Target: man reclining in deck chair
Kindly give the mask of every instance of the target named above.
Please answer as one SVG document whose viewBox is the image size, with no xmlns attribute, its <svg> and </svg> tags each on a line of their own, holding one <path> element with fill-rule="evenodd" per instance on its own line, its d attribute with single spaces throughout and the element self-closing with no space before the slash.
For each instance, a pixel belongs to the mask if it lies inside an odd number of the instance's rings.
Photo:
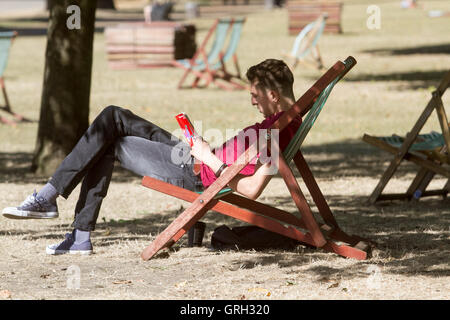
<svg viewBox="0 0 450 320">
<path fill-rule="evenodd" d="M 93 248 L 90 239 L 90 232 L 94 230 L 102 201 L 106 194 L 111 178 L 115 160 L 119 161 L 122 167 L 142 176 L 150 176 L 193 191 L 200 191 L 212 184 L 252 143 L 249 139 L 243 140 L 239 137 L 250 137 L 246 133 L 253 129 L 257 140 L 261 131 L 268 128 L 287 110 L 295 103 L 293 91 L 293 73 L 282 60 L 268 59 L 248 69 L 246 76 L 251 84 L 251 102 L 265 118 L 262 122 L 249 126 L 218 148 L 211 150 L 209 144 L 200 137 L 196 137 L 192 147 L 156 125 L 135 115 L 130 111 L 114 106 L 106 107 L 96 118 L 71 152 L 63 161 L 47 184 L 38 193 L 34 192 L 18 207 L 5 208 L 2 213 L 6 217 L 16 219 L 36 219 L 55 218 L 59 215 L 56 200 L 59 195 L 66 199 L 83 178 L 80 194 L 76 207 L 72 233 L 68 233 L 61 243 L 48 246 L 46 250 L 47 254 L 60 254 L 67 253 L 90 254 Z M 228 183 L 233 190 L 255 200 L 274 174 L 270 162 L 255 159 Z M 285 149 L 302 123 L 299 117 L 279 133 L 279 144 L 281 152 Z M 201 169 L 198 174 L 194 173 L 194 163 L 200 164 Z M 258 150 L 261 155 L 263 150 Z"/>
</svg>

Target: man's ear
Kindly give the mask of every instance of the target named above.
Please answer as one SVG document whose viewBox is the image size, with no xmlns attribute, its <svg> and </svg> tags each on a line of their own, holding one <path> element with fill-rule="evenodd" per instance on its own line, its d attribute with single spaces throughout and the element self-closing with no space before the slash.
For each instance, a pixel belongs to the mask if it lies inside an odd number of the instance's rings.
<svg viewBox="0 0 450 320">
<path fill-rule="evenodd" d="M 269 97 L 272 102 L 277 103 L 278 103 L 280 99 L 280 95 L 278 91 L 274 90 L 269 90 Z"/>
</svg>

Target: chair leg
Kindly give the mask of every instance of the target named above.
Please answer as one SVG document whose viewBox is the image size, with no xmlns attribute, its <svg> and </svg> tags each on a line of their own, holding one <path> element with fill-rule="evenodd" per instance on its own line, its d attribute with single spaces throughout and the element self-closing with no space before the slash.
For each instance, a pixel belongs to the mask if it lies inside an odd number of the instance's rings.
<svg viewBox="0 0 450 320">
<path fill-rule="evenodd" d="M 0 117 L 0 123 L 3 123 L 9 125 L 16 125 L 16 122 L 8 120 L 8 119 L 1 116 Z"/>
<path fill-rule="evenodd" d="M 338 225 L 315 179 L 306 161 L 300 151 L 298 151 L 293 160 L 303 179 L 322 217 L 327 224 L 331 225 L 336 228 L 338 228 Z"/>
<path fill-rule="evenodd" d="M 191 85 L 192 88 L 197 88 L 198 86 L 199 80 L 200 82 L 200 77 L 197 76 L 197 78 L 196 76 L 192 84 Z"/>
<path fill-rule="evenodd" d="M 2 77 L 0 77 L 0 84 L 4 98 L 5 102 L 5 106 L 1 108 L 5 111 L 10 113 L 12 112 L 11 109 L 10 104 L 6 90 L 6 88 L 4 82 L 4 78 Z"/>
<path fill-rule="evenodd" d="M 292 70 L 294 70 L 297 66 L 299 62 L 299 59 L 298 58 L 294 58 L 294 61 L 291 67 Z"/>
<path fill-rule="evenodd" d="M 320 70 L 325 69 L 323 62 L 318 46 L 317 45 L 313 48 L 313 52 L 315 56 L 316 61 L 317 61 L 319 71 Z"/>
<path fill-rule="evenodd" d="M 145 248 L 141 254 L 142 260 L 148 260 L 154 256 L 157 252 L 165 247 L 170 246 L 177 240 L 193 225 L 202 218 L 205 213 L 209 210 L 209 206 L 205 206 L 199 209 L 195 208 L 196 207 L 192 205 L 178 216 L 163 232 L 159 234 L 151 244 Z M 214 204 L 218 200 L 212 200 L 211 203 Z"/>
<path fill-rule="evenodd" d="M 425 168 L 421 168 L 414 179 L 413 180 L 406 193 L 408 199 L 414 201 L 415 201 L 419 200 L 421 196 L 435 175 L 435 173 Z"/>
<path fill-rule="evenodd" d="M 185 71 L 183 75 L 178 84 L 178 89 L 181 89 L 184 82 L 190 72 L 189 68 L 188 70 Z"/>
<path fill-rule="evenodd" d="M 211 84 L 209 83 L 214 82 L 213 76 L 212 76 L 210 71 L 206 71 L 202 73 L 196 73 L 196 77 L 193 82 L 191 86 L 191 88 L 206 88 Z M 199 82 L 203 79 L 205 82 L 206 83 L 202 86 L 197 85 L 199 84 Z"/>
<path fill-rule="evenodd" d="M 0 110 L 2 110 L 8 113 L 14 117 L 16 121 L 11 121 L 3 117 L 0 118 L 0 122 L 7 124 L 14 124 L 17 122 L 30 122 L 32 121 L 28 119 L 21 115 L 14 112 L 11 107 L 4 82 L 4 78 L 0 76 L 0 84 L 4 98 L 5 102 L 5 106 L 0 107 Z"/>
<path fill-rule="evenodd" d="M 302 219 L 311 235 L 314 241 L 316 247 L 321 247 L 325 245 L 326 241 L 322 233 L 305 198 L 291 170 L 284 159 L 285 158 L 280 154 L 279 161 L 279 171 L 285 182 L 290 192 L 292 198 L 302 216 Z"/>
<path fill-rule="evenodd" d="M 237 76 L 236 77 L 240 79 L 241 79 L 241 72 L 237 57 L 236 55 L 233 55 L 233 60 L 236 70 L 237 73 L 236 74 Z"/>
</svg>

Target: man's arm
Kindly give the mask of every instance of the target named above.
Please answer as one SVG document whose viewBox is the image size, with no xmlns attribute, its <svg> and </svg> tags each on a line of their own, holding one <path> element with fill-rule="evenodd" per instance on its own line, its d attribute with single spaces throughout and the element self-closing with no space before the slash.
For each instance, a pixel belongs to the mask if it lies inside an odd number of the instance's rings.
<svg viewBox="0 0 450 320">
<path fill-rule="evenodd" d="M 255 172 L 252 176 L 247 176 L 239 174 L 234 177 L 228 184 L 230 188 L 243 195 L 253 200 L 257 199 L 273 176 L 273 173 L 270 168 L 270 163 L 263 164 L 258 160 L 255 168 Z M 209 144 L 205 141 L 198 137 L 198 138 L 194 140 L 194 144 L 192 148 L 191 153 L 194 157 L 201 161 L 213 170 L 213 172 L 217 172 L 223 163 L 211 150 Z M 221 174 L 222 175 L 227 169 L 224 169 Z"/>
<path fill-rule="evenodd" d="M 257 199 L 262 192 L 273 176 L 273 174 L 270 169 L 270 163 L 262 164 L 258 161 L 253 175 L 249 176 L 238 174 L 230 181 L 228 185 L 234 190 L 253 200 Z"/>
</svg>

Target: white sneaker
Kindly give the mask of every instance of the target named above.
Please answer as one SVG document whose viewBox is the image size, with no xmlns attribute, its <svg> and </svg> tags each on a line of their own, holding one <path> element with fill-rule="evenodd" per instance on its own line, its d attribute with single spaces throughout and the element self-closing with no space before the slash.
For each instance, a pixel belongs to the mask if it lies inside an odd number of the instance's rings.
<svg viewBox="0 0 450 320">
<path fill-rule="evenodd" d="M 28 196 L 26 200 L 18 207 L 8 207 L 3 209 L 2 213 L 4 217 L 12 219 L 46 219 L 57 218 L 59 215 L 58 209 L 56 204 L 52 204 L 45 199 L 41 197 L 38 198 L 35 191 L 32 195 Z"/>
<path fill-rule="evenodd" d="M 77 244 L 75 242 L 75 235 L 74 237 L 75 230 L 71 233 L 67 233 L 65 236 L 65 240 L 60 243 L 47 246 L 46 249 L 46 253 L 50 255 L 71 254 L 89 255 L 93 253 L 93 247 L 90 239 L 81 243 Z"/>
</svg>

